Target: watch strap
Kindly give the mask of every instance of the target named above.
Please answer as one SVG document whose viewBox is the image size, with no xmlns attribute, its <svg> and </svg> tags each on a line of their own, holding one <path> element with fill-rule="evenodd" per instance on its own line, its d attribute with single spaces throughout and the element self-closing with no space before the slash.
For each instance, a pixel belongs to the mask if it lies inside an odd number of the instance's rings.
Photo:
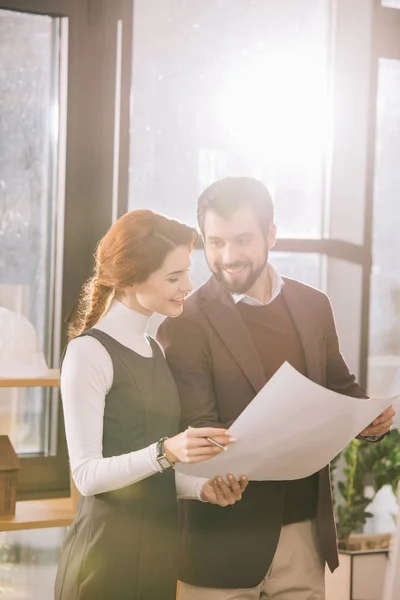
<svg viewBox="0 0 400 600">
<path fill-rule="evenodd" d="M 167 437 L 163 437 L 157 442 L 156 447 L 156 459 L 162 471 L 165 471 L 170 469 L 174 467 L 174 466 L 170 461 L 166 455 L 164 449 L 164 442 L 169 438 Z M 169 466 L 165 466 L 166 461 L 167 462 Z"/>
</svg>

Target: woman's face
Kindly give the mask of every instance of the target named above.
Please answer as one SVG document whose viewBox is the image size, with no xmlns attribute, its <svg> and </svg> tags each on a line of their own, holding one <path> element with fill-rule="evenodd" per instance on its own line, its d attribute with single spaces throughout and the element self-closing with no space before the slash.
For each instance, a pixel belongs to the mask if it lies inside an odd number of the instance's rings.
<svg viewBox="0 0 400 600">
<path fill-rule="evenodd" d="M 149 278 L 143 283 L 137 284 L 124 289 L 125 294 L 121 300 L 131 308 L 143 314 L 150 315 L 155 312 L 163 315 L 172 316 L 176 316 L 180 315 L 183 309 L 183 302 L 185 298 L 193 288 L 189 278 L 190 258 L 190 249 L 185 246 L 178 246 L 172 250 L 167 256 L 161 268 L 151 274 Z"/>
</svg>

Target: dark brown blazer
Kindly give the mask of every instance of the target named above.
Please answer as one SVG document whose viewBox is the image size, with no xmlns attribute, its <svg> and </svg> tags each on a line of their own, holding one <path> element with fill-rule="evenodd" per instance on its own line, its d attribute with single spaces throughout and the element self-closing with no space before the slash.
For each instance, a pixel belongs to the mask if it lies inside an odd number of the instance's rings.
<svg viewBox="0 0 400 600">
<path fill-rule="evenodd" d="M 208 281 L 186 301 L 182 315 L 176 319 L 169 318 L 159 327 L 158 338 L 163 346 L 179 392 L 181 402 L 183 426 L 230 426 L 266 383 L 266 378 L 256 349 L 231 297 L 212 276 Z M 269 482 L 250 482 L 242 500 L 226 508 L 191 500 L 179 500 L 180 530 L 180 552 L 179 579 L 192 585 L 221 588 L 239 588 L 256 587 L 265 576 L 272 561 L 278 541 L 282 522 L 282 483 Z M 281 293 L 297 329 L 305 354 L 308 377 L 318 384 L 345 395 L 361 397 L 366 394 L 356 383 L 340 351 L 331 305 L 325 294 L 296 280 L 285 278 Z M 336 532 L 333 513 L 329 466 L 320 471 L 317 514 L 317 530 L 322 553 L 332 572 L 338 565 Z"/>
</svg>

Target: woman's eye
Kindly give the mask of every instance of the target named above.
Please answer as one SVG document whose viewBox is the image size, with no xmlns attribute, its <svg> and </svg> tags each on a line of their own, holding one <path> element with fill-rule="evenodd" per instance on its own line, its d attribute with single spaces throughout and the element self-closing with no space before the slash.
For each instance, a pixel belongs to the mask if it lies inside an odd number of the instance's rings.
<svg viewBox="0 0 400 600">
<path fill-rule="evenodd" d="M 166 280 L 171 283 L 175 283 L 178 282 L 178 278 L 173 278 Z"/>
</svg>

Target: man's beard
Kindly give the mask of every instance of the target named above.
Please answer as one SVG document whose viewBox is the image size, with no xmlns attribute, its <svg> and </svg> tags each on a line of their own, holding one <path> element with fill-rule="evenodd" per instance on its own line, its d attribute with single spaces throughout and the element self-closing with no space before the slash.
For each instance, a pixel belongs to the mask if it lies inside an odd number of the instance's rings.
<svg viewBox="0 0 400 600">
<path fill-rule="evenodd" d="M 224 287 L 227 291 L 233 294 L 244 294 L 254 285 L 264 269 L 268 261 L 268 253 L 262 265 L 256 268 L 253 267 L 252 263 L 246 263 L 238 262 L 222 267 L 219 264 L 216 270 L 211 269 L 215 277 Z M 224 268 L 239 268 L 241 267 L 249 267 L 249 273 L 245 280 L 239 284 L 230 283 L 225 280 Z"/>
</svg>

